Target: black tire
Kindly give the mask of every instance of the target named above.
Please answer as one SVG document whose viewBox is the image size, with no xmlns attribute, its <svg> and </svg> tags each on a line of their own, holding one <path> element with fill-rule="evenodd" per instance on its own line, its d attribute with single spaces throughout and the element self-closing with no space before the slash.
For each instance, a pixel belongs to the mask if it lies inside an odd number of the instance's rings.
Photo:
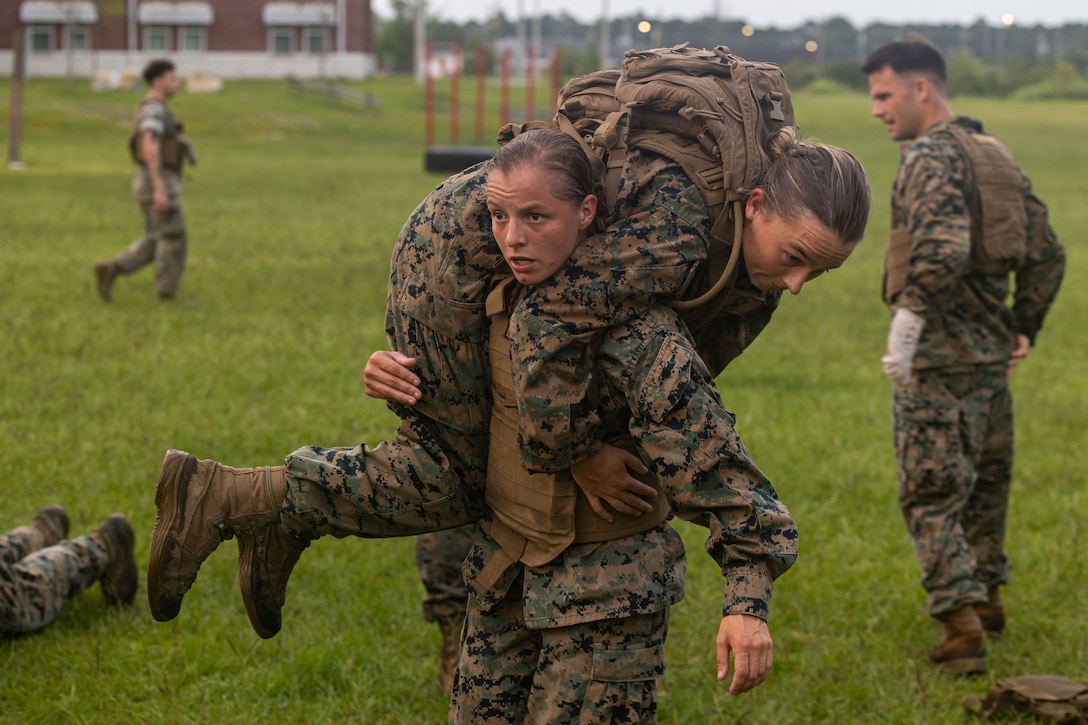
<svg viewBox="0 0 1088 725">
<path fill-rule="evenodd" d="M 460 146 L 433 146 L 426 149 L 424 161 L 424 167 L 427 172 L 455 173 L 493 157 L 495 150 L 488 147 Z"/>
</svg>

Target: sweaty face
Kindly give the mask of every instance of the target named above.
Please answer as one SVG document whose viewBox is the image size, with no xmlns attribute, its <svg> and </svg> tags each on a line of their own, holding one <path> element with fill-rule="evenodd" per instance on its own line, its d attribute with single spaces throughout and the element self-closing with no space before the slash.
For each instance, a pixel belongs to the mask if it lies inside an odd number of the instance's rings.
<svg viewBox="0 0 1088 725">
<path fill-rule="evenodd" d="M 899 75 L 888 66 L 869 75 L 870 96 L 872 100 L 872 115 L 885 123 L 893 140 L 911 140 L 917 137 L 922 130 L 922 108 L 917 97 L 918 91 L 917 77 L 910 75 Z"/>
<path fill-rule="evenodd" d="M 492 220 L 492 229 L 503 255 L 517 280 L 523 284 L 532 285 L 545 281 L 565 263 L 574 250 L 586 237 L 586 230 L 594 218 L 597 201 L 595 196 L 588 195 L 578 203 L 558 197 L 547 174 L 529 164 L 524 164 L 507 172 L 496 169 L 489 174 L 487 185 L 487 202 Z"/>
<path fill-rule="evenodd" d="M 743 258 L 750 278 L 755 287 L 762 291 L 787 290 L 796 295 L 805 283 L 827 271 L 842 266 L 857 243 L 846 244 L 809 214 L 802 215 L 800 219 L 788 221 L 768 211 L 765 197 L 761 189 L 756 189 L 748 200 L 745 210 L 746 223 L 742 249 Z"/>
</svg>

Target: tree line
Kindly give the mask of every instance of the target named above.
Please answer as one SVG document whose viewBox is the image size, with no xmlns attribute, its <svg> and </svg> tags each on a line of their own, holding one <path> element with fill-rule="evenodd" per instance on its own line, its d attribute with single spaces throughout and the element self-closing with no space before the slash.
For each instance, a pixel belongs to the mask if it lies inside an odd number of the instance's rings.
<svg viewBox="0 0 1088 725">
<path fill-rule="evenodd" d="M 600 23 L 585 24 L 565 13 L 541 16 L 538 33 L 529 33 L 530 21 L 520 24 L 500 12 L 485 22 L 471 21 L 460 24 L 437 17 L 427 20 L 427 39 L 438 46 L 456 43 L 461 47 L 468 75 L 475 72 L 476 47 L 485 46 L 488 74 L 496 74 L 501 47 L 528 47 L 534 34 L 540 41 L 535 56 L 546 59 L 558 48 L 561 75 L 568 77 L 619 64 L 626 49 L 667 46 L 687 42 L 696 47 L 727 46 L 735 53 L 748 59 L 782 64 L 793 88 L 866 90 L 866 81 L 858 66 L 873 49 L 915 31 L 934 42 L 948 58 L 950 91 L 954 94 L 998 96 L 1027 95 L 1088 99 L 1088 24 L 1070 23 L 1057 27 L 1009 25 L 991 26 L 981 19 L 970 25 L 897 25 L 878 23 L 859 28 L 843 17 L 833 17 L 823 21 L 807 21 L 792 27 L 757 27 L 741 19 L 658 20 L 636 15 L 613 17 L 603 29 Z M 413 31 L 415 4 L 405 0 L 393 0 L 393 17 L 376 19 L 376 50 L 381 70 L 392 73 L 411 73 L 413 66 Z M 612 46 L 602 50 L 602 39 Z"/>
</svg>

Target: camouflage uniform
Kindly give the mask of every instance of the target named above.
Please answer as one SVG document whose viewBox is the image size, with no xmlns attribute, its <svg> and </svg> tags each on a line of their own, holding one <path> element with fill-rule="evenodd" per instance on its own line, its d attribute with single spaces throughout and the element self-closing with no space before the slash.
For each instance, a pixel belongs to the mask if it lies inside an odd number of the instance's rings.
<svg viewBox="0 0 1088 725">
<path fill-rule="evenodd" d="M 1027 255 L 1014 273 L 1015 285 L 1011 310 L 1006 303 L 1010 293 L 1009 274 L 983 274 L 972 265 L 971 211 L 976 185 L 968 160 L 948 129 L 951 123 L 980 134 L 981 124 L 964 116 L 934 125 L 905 150 L 893 189 L 892 227 L 909 233 L 909 263 L 905 288 L 888 304 L 907 309 L 925 319 L 909 385 L 895 387 L 893 415 L 901 510 L 921 564 L 929 614 L 935 616 L 987 600 L 988 591 L 1007 582 L 1010 566 L 1005 547 L 1005 528 L 1013 454 L 1012 402 L 1006 372 L 1014 332 L 1027 336 L 1033 343 L 1057 291 L 1064 271 L 1064 251 L 1049 226 L 1045 206 L 1033 195 L 1026 175 L 1022 182 L 1027 214 Z"/>
<path fill-rule="evenodd" d="M 473 544 L 474 530 L 473 525 L 467 524 L 456 528 L 418 535 L 415 544 L 415 560 L 418 573 L 426 591 L 426 596 L 421 607 L 424 619 L 429 622 L 454 621 L 462 619 L 466 609 L 468 592 L 462 577 L 462 562 Z"/>
<path fill-rule="evenodd" d="M 298 536 L 403 536 L 463 525 L 483 517 L 490 400 L 484 301 L 494 273 L 507 271 L 491 232 L 485 184 L 490 165 L 486 163 L 445 180 L 413 213 L 401 233 L 393 254 L 386 330 L 393 348 L 416 358 L 422 398 L 416 406 L 389 405 L 402 419 L 395 439 L 373 448 L 301 448 L 285 458 L 288 493 L 280 515 L 285 530 Z M 565 403 L 552 397 L 556 389 L 588 388 L 595 333 L 647 310 L 656 296 L 672 297 L 709 286 L 698 264 L 707 254 L 709 221 L 700 194 L 678 167 L 650 154 L 633 154 L 612 217 L 618 220 L 603 236 L 579 246 L 557 283 L 538 287 L 514 311 L 514 326 L 548 348 L 524 350 L 513 341 L 515 359 L 523 353 L 537 366 L 547 359 L 561 371 L 554 385 L 537 373 L 538 393 L 521 387 L 522 422 L 549 419 L 559 423 L 531 432 L 539 468 L 561 468 L 594 452 L 604 431 L 595 404 L 582 392 Z M 633 371 L 634 359 L 616 361 L 612 368 L 618 389 L 631 389 L 635 417 L 646 416 L 636 437 L 665 475 L 684 474 L 692 481 L 723 480 L 718 456 L 724 451 L 726 465 L 750 465 L 712 380 L 762 330 L 777 305 L 780 294 L 759 294 L 741 272 L 737 285 L 738 314 L 723 314 L 694 332 L 709 371 L 697 378 L 706 389 L 681 391 L 714 402 L 713 406 L 662 408 L 663 381 L 654 379 L 640 399 L 634 397 L 646 379 Z M 720 523 L 680 492 L 672 502 L 679 513 L 696 506 L 691 515 L 722 535 L 733 536 L 738 529 L 762 530 L 763 515 L 782 533 L 780 559 L 772 566 L 757 556 L 768 544 L 758 539 L 726 545 L 727 611 L 766 617 L 772 579 L 792 561 L 795 531 L 766 481 L 752 466 L 761 494 L 754 502 L 736 495 L 729 527 Z M 716 413 L 692 418 L 679 428 L 655 422 L 654 414 L 678 416 L 702 410 Z M 664 587 L 647 615 L 658 620 L 677 590 Z M 659 572 L 673 571 L 683 557 L 675 548 L 663 547 Z M 695 448 L 685 431 L 704 430 L 716 445 Z M 674 532 L 657 534 L 678 545 Z M 648 336 L 664 347 L 663 333 Z M 460 582 L 431 582 L 428 589 Z"/>
<path fill-rule="evenodd" d="M 170 205 L 164 214 L 155 213 L 152 208 L 153 189 L 150 176 L 145 166 L 140 162 L 132 184 L 133 193 L 144 217 L 144 235 L 113 259 L 119 273 L 130 274 L 153 262 L 155 266 L 156 292 L 163 297 L 176 297 L 185 266 L 187 253 L 187 236 L 182 203 L 182 190 L 180 162 L 175 169 L 161 163 L 159 172 L 165 185 Z M 167 136 L 177 136 L 181 129 L 165 102 L 148 97 L 137 107 L 134 133 L 137 139 L 148 131 L 161 140 Z"/>
<path fill-rule="evenodd" d="M 484 519 L 464 567 L 471 594 L 451 706 L 451 723 L 528 722 L 656 722 L 656 684 L 665 671 L 664 650 L 670 605 L 684 597 L 685 549 L 679 535 L 667 522 L 647 531 L 601 543 L 573 543 L 549 563 L 533 567 L 513 560 L 490 534 L 492 522 Z M 766 619 L 773 580 L 792 565 L 797 553 L 797 531 L 789 514 L 736 435 L 733 415 L 724 408 L 711 374 L 689 342 L 690 335 L 671 309 L 658 305 L 631 322 L 608 331 L 597 350 L 596 383 L 591 391 L 601 422 L 600 439 L 633 436 L 647 465 L 655 472 L 674 514 L 709 528 L 706 548 L 725 576 L 723 615 L 747 614 Z"/>
<path fill-rule="evenodd" d="M 65 599 L 96 583 L 109 560 L 105 547 L 88 535 L 50 545 L 40 528 L 25 526 L 0 536 L 0 636 L 7 637 L 31 633 L 45 628 L 60 615 Z"/>
<path fill-rule="evenodd" d="M 492 236 L 485 187 L 489 162 L 447 179 L 417 207 L 402 229 L 393 252 L 387 311 L 387 333 L 392 348 L 416 357 L 422 397 L 416 406 L 388 405 L 401 419 L 395 438 L 372 449 L 364 444 L 353 448 L 303 447 L 286 457 L 288 494 L 281 513 L 281 523 L 288 532 L 305 537 L 358 535 L 375 537 L 416 535 L 475 522 L 483 513 L 490 405 L 484 300 L 492 273 L 503 265 L 501 254 Z"/>
<path fill-rule="evenodd" d="M 415 406 L 389 405 L 402 420 L 395 439 L 374 448 L 301 448 L 286 457 L 288 493 L 280 518 L 288 533 L 313 538 L 324 535 L 391 536 L 412 535 L 473 522 L 481 515 L 490 405 L 484 302 L 493 274 L 507 269 L 492 235 L 486 201 L 487 161 L 444 181 L 409 217 L 393 252 L 386 331 L 393 349 L 416 358 L 422 398 Z M 523 448 L 531 447 L 535 470 L 560 471 L 597 451 L 601 429 L 595 406 L 587 394 L 594 336 L 650 307 L 654 299 L 699 291 L 709 283 L 700 276 L 709 244 L 709 221 L 699 192 L 679 167 L 651 153 L 632 152 L 613 214 L 614 224 L 601 236 L 580 245 L 555 282 L 540 286 L 513 311 L 511 345 L 519 367 L 536 370 L 530 380 L 517 381 Z M 759 295 L 742 276 L 736 285 L 747 306 L 755 298 L 756 309 L 742 318 L 726 313 L 699 331 L 700 350 L 715 375 L 763 328 L 778 302 L 778 293 Z M 553 376 L 538 372 L 545 363 Z"/>
</svg>

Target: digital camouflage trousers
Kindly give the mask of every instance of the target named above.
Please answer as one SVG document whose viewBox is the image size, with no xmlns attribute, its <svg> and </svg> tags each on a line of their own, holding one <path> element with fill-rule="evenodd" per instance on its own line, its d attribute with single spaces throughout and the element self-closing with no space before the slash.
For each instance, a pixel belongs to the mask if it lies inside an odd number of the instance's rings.
<svg viewBox="0 0 1088 725">
<path fill-rule="evenodd" d="M 42 549 L 42 534 L 32 527 L 20 527 L 4 535 L 0 535 L 0 637 L 14 636 L 39 631 L 55 621 L 60 614 L 65 600 L 95 583 L 108 559 L 105 549 L 88 536 L 81 536 Z"/>
<path fill-rule="evenodd" d="M 669 607 L 650 614 L 586 622 L 564 627 L 529 629 L 524 618 L 521 580 L 519 576 L 501 601 L 483 611 L 475 597 L 470 597 L 450 711 L 450 724 L 540 723 L 561 724 L 655 723 L 657 718 L 657 683 L 665 671 L 664 646 L 668 627 Z"/>
<path fill-rule="evenodd" d="M 988 590 L 1006 583 L 1011 565 L 1004 547 L 1013 455 L 1013 408 L 1007 378 L 1002 366 L 990 366 L 965 374 L 945 374 L 926 371 L 916 372 L 909 386 L 896 388 L 893 411 L 900 508 L 922 569 L 922 584 L 927 593 L 926 611 L 933 616 L 987 600 Z"/>
<path fill-rule="evenodd" d="M 154 262 L 156 292 L 161 297 L 176 297 L 186 264 L 188 241 L 181 195 L 181 182 L 176 173 L 163 172 L 171 207 L 163 214 L 153 212 L 150 193 L 150 182 L 142 175 L 137 175 L 134 184 L 134 191 L 144 219 L 144 234 L 126 249 L 115 256 L 114 261 L 120 273 L 130 274 Z"/>
</svg>

